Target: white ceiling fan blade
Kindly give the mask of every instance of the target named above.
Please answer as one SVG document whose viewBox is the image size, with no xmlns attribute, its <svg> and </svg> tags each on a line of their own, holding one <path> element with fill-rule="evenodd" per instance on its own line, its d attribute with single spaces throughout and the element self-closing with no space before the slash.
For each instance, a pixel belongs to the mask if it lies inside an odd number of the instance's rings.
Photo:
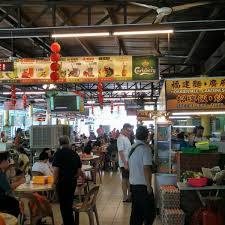
<svg viewBox="0 0 225 225">
<path fill-rule="evenodd" d="M 153 24 L 159 24 L 163 19 L 165 15 L 162 13 L 161 13 L 157 15 L 155 20 L 154 20 Z"/>
<path fill-rule="evenodd" d="M 142 7 L 151 9 L 156 10 L 158 9 L 158 7 L 150 5 L 140 3 L 134 2 L 130 2 L 130 4 Z"/>
<path fill-rule="evenodd" d="M 212 2 L 208 1 L 201 1 L 203 2 L 198 2 L 185 4 L 177 6 L 172 7 L 173 12 L 184 10 L 191 8 L 205 5 L 212 4 Z"/>
</svg>

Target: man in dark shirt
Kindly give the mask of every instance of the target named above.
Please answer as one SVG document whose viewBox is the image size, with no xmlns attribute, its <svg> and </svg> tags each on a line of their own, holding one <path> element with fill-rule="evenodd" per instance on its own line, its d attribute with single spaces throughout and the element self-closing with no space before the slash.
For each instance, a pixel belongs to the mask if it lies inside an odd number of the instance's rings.
<svg viewBox="0 0 225 225">
<path fill-rule="evenodd" d="M 0 211 L 3 211 L 13 215 L 17 218 L 20 212 L 19 207 L 19 202 L 13 197 L 9 195 L 13 189 L 14 189 L 21 184 L 25 182 L 25 181 L 24 177 L 20 177 L 16 180 L 18 181 L 13 182 L 10 184 L 8 180 L 5 172 L 9 166 L 9 153 L 7 152 L 1 152 L 0 155 Z"/>
<path fill-rule="evenodd" d="M 81 162 L 79 157 L 78 154 L 72 151 L 69 146 L 69 137 L 67 136 L 62 136 L 59 140 L 60 148 L 55 154 L 53 159 L 53 163 L 52 163 L 54 171 L 54 181 L 56 185 L 56 190 L 58 195 L 60 206 L 60 208 L 63 220 L 64 225 L 74 225 L 74 221 L 72 208 L 73 202 L 73 198 L 77 182 L 77 178 L 80 172 L 81 166 Z"/>
</svg>

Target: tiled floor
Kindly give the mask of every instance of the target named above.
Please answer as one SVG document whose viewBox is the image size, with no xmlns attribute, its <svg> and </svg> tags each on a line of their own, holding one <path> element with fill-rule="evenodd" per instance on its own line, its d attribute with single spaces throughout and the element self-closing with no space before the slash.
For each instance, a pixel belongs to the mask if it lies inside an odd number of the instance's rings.
<svg viewBox="0 0 225 225">
<path fill-rule="evenodd" d="M 103 181 L 100 187 L 100 189 L 97 200 L 97 207 L 100 221 L 100 225 L 128 225 L 129 223 L 130 211 L 131 207 L 131 203 L 123 203 L 121 198 L 122 194 L 120 182 L 121 182 L 119 172 L 115 172 L 113 173 L 105 173 L 103 177 Z M 58 205 L 55 205 L 54 210 L 56 225 L 61 225 L 62 221 Z M 85 213 L 81 213 L 80 218 L 80 225 L 89 225 L 88 218 L 86 214 Z M 155 225 L 161 225 L 161 222 L 157 218 L 154 224 Z"/>
</svg>

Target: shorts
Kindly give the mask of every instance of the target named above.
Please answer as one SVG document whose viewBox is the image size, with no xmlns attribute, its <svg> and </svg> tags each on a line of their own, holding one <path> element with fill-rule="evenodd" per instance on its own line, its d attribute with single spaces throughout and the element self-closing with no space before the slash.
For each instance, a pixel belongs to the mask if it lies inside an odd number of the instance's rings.
<svg viewBox="0 0 225 225">
<path fill-rule="evenodd" d="M 120 167 L 120 168 L 122 175 L 122 179 L 129 179 L 129 170 L 125 169 L 124 167 Z"/>
</svg>

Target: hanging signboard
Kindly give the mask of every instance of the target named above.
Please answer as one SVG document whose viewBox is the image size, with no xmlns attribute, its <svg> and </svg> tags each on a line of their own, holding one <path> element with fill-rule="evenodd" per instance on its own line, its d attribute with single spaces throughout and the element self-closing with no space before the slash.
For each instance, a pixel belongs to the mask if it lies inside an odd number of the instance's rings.
<svg viewBox="0 0 225 225">
<path fill-rule="evenodd" d="M 147 121 L 151 120 L 151 112 L 153 111 L 147 110 L 137 110 L 137 120 L 140 121 Z"/>
<path fill-rule="evenodd" d="M 89 56 L 91 57 L 67 57 L 61 58 L 59 74 L 60 77 L 57 83 L 74 83 L 97 82 L 100 80 L 104 82 L 136 80 L 159 80 L 159 65 L 158 58 L 154 56 L 107 56 L 95 57 Z M 51 62 L 47 59 L 19 59 L 14 62 L 14 70 L 10 71 L 6 71 L 0 70 L 0 83 L 30 84 L 45 84 L 54 82 L 50 78 L 50 68 Z"/>
<path fill-rule="evenodd" d="M 210 77 L 208 78 L 185 79 L 179 80 L 166 80 L 166 107 L 167 111 L 181 110 L 185 111 L 192 110 L 215 110 L 225 109 L 225 78 L 218 78 Z"/>
</svg>

